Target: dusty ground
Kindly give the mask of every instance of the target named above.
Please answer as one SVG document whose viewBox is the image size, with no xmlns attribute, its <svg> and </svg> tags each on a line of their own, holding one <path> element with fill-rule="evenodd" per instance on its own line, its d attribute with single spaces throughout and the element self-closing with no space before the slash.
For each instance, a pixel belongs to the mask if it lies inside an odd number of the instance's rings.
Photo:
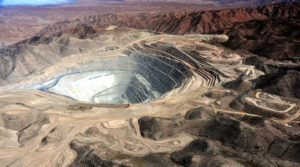
<svg viewBox="0 0 300 167">
<path fill-rule="evenodd" d="M 255 89 L 256 80 L 266 73 L 244 62 L 249 59 L 249 55 L 238 54 L 225 48 L 212 45 L 204 42 L 218 42 L 226 40 L 226 36 L 176 35 L 159 34 L 147 31 L 111 26 L 100 32 L 88 30 L 84 37 L 76 33 L 67 34 L 30 40 L 11 48 L 4 49 L 4 55 L 16 57 L 6 64 L 5 69 L 12 69 L 1 74 L 2 78 L 0 96 L 0 166 L 155 166 L 258 166 L 299 166 L 299 106 L 293 101 Z M 75 71 L 83 74 L 91 70 L 131 70 L 132 66 L 110 64 L 106 65 L 99 63 L 106 58 L 113 58 L 120 62 L 129 60 L 126 64 L 135 63 L 135 67 L 145 78 L 149 75 L 149 91 L 159 91 L 155 86 L 163 87 L 168 90 L 155 100 L 134 104 L 104 104 L 96 104 L 89 101 L 78 101 L 58 92 L 53 93 L 40 87 L 44 82 Z M 70 86 L 74 81 L 67 77 L 59 89 L 83 95 L 79 92 L 83 87 Z M 179 77 L 171 75 L 177 70 L 188 76 L 174 87 L 171 83 Z M 138 55 L 159 60 L 147 65 L 147 61 L 136 61 Z M 155 77 L 159 80 L 158 85 L 150 83 Z M 133 93 L 140 87 L 134 84 Z M 15 47 L 19 49 L 17 52 L 11 51 Z M 163 66 L 158 66 L 159 62 L 167 65 Z M 162 80 L 168 76 L 171 80 Z M 57 84 L 49 84 L 51 88 Z"/>
</svg>

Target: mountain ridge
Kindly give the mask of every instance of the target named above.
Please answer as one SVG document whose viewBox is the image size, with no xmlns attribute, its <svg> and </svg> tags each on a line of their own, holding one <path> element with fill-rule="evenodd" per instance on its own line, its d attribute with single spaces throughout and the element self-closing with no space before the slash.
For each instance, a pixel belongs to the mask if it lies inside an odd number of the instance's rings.
<svg viewBox="0 0 300 167">
<path fill-rule="evenodd" d="M 160 15 L 146 14 L 131 15 L 129 14 L 110 14 L 89 16 L 71 21 L 65 21 L 47 27 L 40 32 L 40 35 L 46 34 L 50 35 L 62 31 L 66 32 L 72 30 L 74 27 L 87 25 L 95 28 L 96 29 L 103 30 L 105 26 L 111 25 L 126 26 L 135 28 L 152 30 L 158 32 L 173 34 L 189 34 L 193 33 L 210 34 L 227 34 L 231 39 L 224 45 L 233 49 L 241 48 L 262 56 L 275 59 L 285 59 L 295 57 L 299 57 L 297 47 L 299 43 L 297 39 L 299 35 L 299 30 L 300 2 L 291 3 L 283 2 L 278 4 L 260 6 L 258 7 L 250 7 L 202 11 L 180 12 L 174 12 Z M 277 56 L 272 56 L 274 46 L 287 48 L 282 50 L 275 50 L 280 54 Z"/>
</svg>

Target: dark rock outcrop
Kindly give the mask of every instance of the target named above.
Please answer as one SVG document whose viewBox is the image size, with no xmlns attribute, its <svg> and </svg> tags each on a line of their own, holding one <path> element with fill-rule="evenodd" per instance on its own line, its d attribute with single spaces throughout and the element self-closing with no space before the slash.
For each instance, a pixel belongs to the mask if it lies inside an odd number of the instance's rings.
<svg viewBox="0 0 300 167">
<path fill-rule="evenodd" d="M 139 119 L 139 125 L 141 133 L 142 136 L 156 140 L 168 137 L 175 136 L 179 132 L 182 127 L 184 123 L 182 120 L 175 120 L 164 118 L 163 118 L 143 117 Z M 173 128 L 176 127 L 178 128 Z"/>
<path fill-rule="evenodd" d="M 172 120 L 171 118 L 165 119 L 163 118 L 147 117 L 140 118 L 140 126 L 141 134 L 145 137 L 151 137 L 156 140 L 160 138 L 152 137 L 164 133 L 169 135 L 163 137 L 171 137 L 175 135 L 175 133 L 187 133 L 195 136 L 196 139 L 179 151 L 174 152 L 170 155 L 170 159 L 174 162 L 184 166 L 220 166 L 224 165 L 235 166 L 268 166 L 276 164 L 285 166 L 300 165 L 297 156 L 300 150 L 299 145 L 299 141 L 293 141 L 286 138 L 298 135 L 293 132 L 288 130 L 283 126 L 279 124 L 269 122 L 266 124 L 264 119 L 259 117 L 230 115 L 226 114 L 209 115 L 210 120 L 204 124 L 199 125 L 200 120 L 207 119 L 200 116 L 201 114 L 194 111 L 188 111 L 184 118 L 193 118 L 189 119 L 181 120 L 182 124 L 181 126 L 173 126 L 181 121 L 177 118 Z M 274 164 L 267 160 L 271 158 Z M 148 129 L 146 134 L 144 136 L 146 129 Z M 205 115 L 207 111 L 203 110 Z M 158 128 L 159 125 L 163 128 Z"/>
<path fill-rule="evenodd" d="M 266 92 L 277 95 L 292 98 L 300 98 L 300 71 L 284 69 L 283 69 L 275 73 L 266 75 L 259 78 L 255 80 L 255 84 L 256 84 L 255 88 L 264 90 Z"/>
</svg>

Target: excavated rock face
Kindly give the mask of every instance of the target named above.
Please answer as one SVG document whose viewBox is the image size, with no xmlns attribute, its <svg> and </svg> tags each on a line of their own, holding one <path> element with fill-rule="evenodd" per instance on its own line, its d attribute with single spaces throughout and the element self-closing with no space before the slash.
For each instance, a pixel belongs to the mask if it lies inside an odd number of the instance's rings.
<svg viewBox="0 0 300 167">
<path fill-rule="evenodd" d="M 77 71 L 81 71 L 79 72 L 68 73 L 46 82 L 40 84 L 34 87 L 43 90 L 53 92 L 71 97 L 77 100 L 94 102 L 99 103 L 133 103 L 148 102 L 156 99 L 168 92 L 177 88 L 183 87 L 188 83 L 192 76 L 192 73 L 190 67 L 176 60 L 191 61 L 196 67 L 196 62 L 185 53 L 177 50 L 177 49 L 165 43 L 147 45 L 142 42 L 134 44 L 120 54 L 120 56 L 116 56 L 104 58 L 92 62 L 85 66 L 81 66 Z M 177 52 L 175 59 L 169 54 L 176 55 L 172 52 Z"/>
<path fill-rule="evenodd" d="M 174 61 L 170 61 L 162 57 L 153 58 L 149 56 L 143 56 L 133 52 L 127 56 L 123 56 L 111 58 L 106 58 L 88 65 L 89 67 L 80 67 L 85 69 L 86 72 L 69 73 L 65 74 L 45 83 L 40 84 L 35 88 L 68 96 L 77 100 L 84 101 L 88 101 L 98 103 L 133 103 L 148 102 L 156 99 L 173 89 L 175 89 L 185 85 L 189 80 L 191 73 L 188 67 Z M 92 69 L 88 69 L 92 66 L 97 67 Z"/>
<path fill-rule="evenodd" d="M 121 27 L 111 26 L 105 29 L 97 30 L 90 27 L 78 27 L 68 33 L 60 33 L 53 36 L 41 36 L 30 39 L 3 49 L 1 57 L 7 61 L 0 62 L 3 67 L 0 94 L 0 166 L 150 166 L 292 166 L 300 166 L 299 157 L 299 107 L 294 89 L 280 88 L 286 85 L 297 85 L 297 78 L 292 77 L 298 70 L 297 62 L 288 62 L 264 61 L 260 58 L 236 53 L 225 48 L 206 43 L 203 41 L 225 41 L 226 35 L 177 35 L 159 34 L 147 31 Z M 273 91 L 284 97 L 268 93 Z M 276 73 L 283 74 L 274 78 Z"/>
<path fill-rule="evenodd" d="M 30 40 L 15 45 L 23 47 L 15 52 L 10 52 L 11 48 L 4 50 L 8 57 L 16 57 L 8 63 L 3 62 L 3 66 L 10 68 L 10 63 L 14 65 L 14 70 L 7 71 L 3 71 L 3 80 L 2 84 L 16 82 L 22 83 L 24 76 L 28 76 L 28 80 L 23 83 L 32 82 L 27 84 L 16 84 L 9 88 L 17 88 L 36 89 L 66 96 L 79 101 L 99 103 L 108 103 L 113 104 L 149 102 L 158 99 L 163 96 L 174 90 L 178 91 L 183 90 L 189 85 L 191 80 L 196 79 L 199 84 L 206 87 L 212 87 L 228 80 L 232 70 L 225 66 L 222 72 L 216 67 L 223 63 L 232 63 L 242 70 L 247 70 L 247 68 L 239 65 L 242 60 L 239 56 L 223 50 L 219 50 L 208 44 L 201 44 L 201 41 L 208 40 L 212 40 L 217 41 L 227 39 L 223 36 L 208 36 L 190 35 L 179 37 L 164 35 L 158 35 L 148 32 L 137 32 L 131 29 L 125 34 L 126 29 L 118 29 L 115 31 L 105 31 L 100 34 L 87 28 L 77 28 L 70 35 L 58 35 L 51 38 L 43 37 L 35 37 Z M 55 61 L 59 61 L 67 67 L 60 66 L 61 72 L 55 68 L 59 63 L 54 64 Z M 80 37 L 83 32 L 87 33 L 85 38 Z M 254 77 L 255 74 L 251 74 L 245 77 Z M 220 56 L 226 58 L 221 60 Z M 53 57 L 48 56 L 53 53 Z M 216 51 L 219 52 L 217 56 Z"/>
</svg>

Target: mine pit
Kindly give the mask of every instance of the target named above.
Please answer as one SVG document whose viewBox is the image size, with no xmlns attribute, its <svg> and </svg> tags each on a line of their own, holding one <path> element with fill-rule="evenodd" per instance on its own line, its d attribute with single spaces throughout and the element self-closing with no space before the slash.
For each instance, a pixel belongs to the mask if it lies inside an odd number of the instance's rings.
<svg viewBox="0 0 300 167">
<path fill-rule="evenodd" d="M 64 74 L 48 81 L 35 85 L 33 88 L 66 96 L 79 101 L 98 103 L 114 104 L 133 103 L 144 103 L 152 101 L 159 98 L 170 91 L 182 87 L 187 84 L 190 79 L 191 75 L 190 69 L 181 63 L 170 59 L 164 59 L 159 56 L 155 57 L 136 55 L 134 56 L 120 56 L 118 57 L 101 59 L 101 61 L 93 62 L 92 69 L 87 65 L 77 70 L 77 72 Z"/>
<path fill-rule="evenodd" d="M 239 149 L 250 150 L 263 150 L 273 140 L 265 141 L 264 135 L 272 136 L 274 131 L 265 131 L 272 128 L 269 120 L 286 123 L 299 116 L 299 106 L 293 103 L 288 102 L 278 96 L 258 90 L 253 90 L 253 84 L 264 72 L 251 65 L 243 64 L 245 57 L 239 53 L 234 52 L 222 47 L 213 45 L 208 41 L 225 38 L 218 35 L 179 35 L 157 34 L 146 31 L 123 27 L 96 33 L 90 37 L 80 38 L 73 34 L 65 34 L 61 36 L 55 36 L 46 42 L 41 38 L 33 43 L 29 42 L 21 44 L 19 52 L 12 52 L 9 47 L 3 50 L 6 59 L 12 62 L 2 64 L 4 80 L 0 84 L 0 120 L 0 149 L 11 149 L 10 155 L 12 159 L 0 155 L 0 167 L 10 163 L 14 166 L 39 166 L 40 164 L 31 165 L 32 159 L 40 159 L 49 163 L 62 161 L 56 156 L 64 155 L 70 159 L 64 162 L 71 166 L 95 155 L 106 161 L 115 159 L 130 166 L 148 166 L 140 163 L 143 158 L 152 155 L 160 156 L 166 153 L 174 158 L 178 155 L 185 155 L 182 151 L 194 149 L 207 150 L 217 149 L 212 151 L 218 154 L 218 149 L 229 148 L 233 145 Z M 245 136 L 252 138 L 245 140 Z M 16 63 L 15 67 L 9 65 Z M 169 166 L 163 164 L 157 166 Z M 255 135 L 258 130 L 259 134 Z"/>
</svg>

